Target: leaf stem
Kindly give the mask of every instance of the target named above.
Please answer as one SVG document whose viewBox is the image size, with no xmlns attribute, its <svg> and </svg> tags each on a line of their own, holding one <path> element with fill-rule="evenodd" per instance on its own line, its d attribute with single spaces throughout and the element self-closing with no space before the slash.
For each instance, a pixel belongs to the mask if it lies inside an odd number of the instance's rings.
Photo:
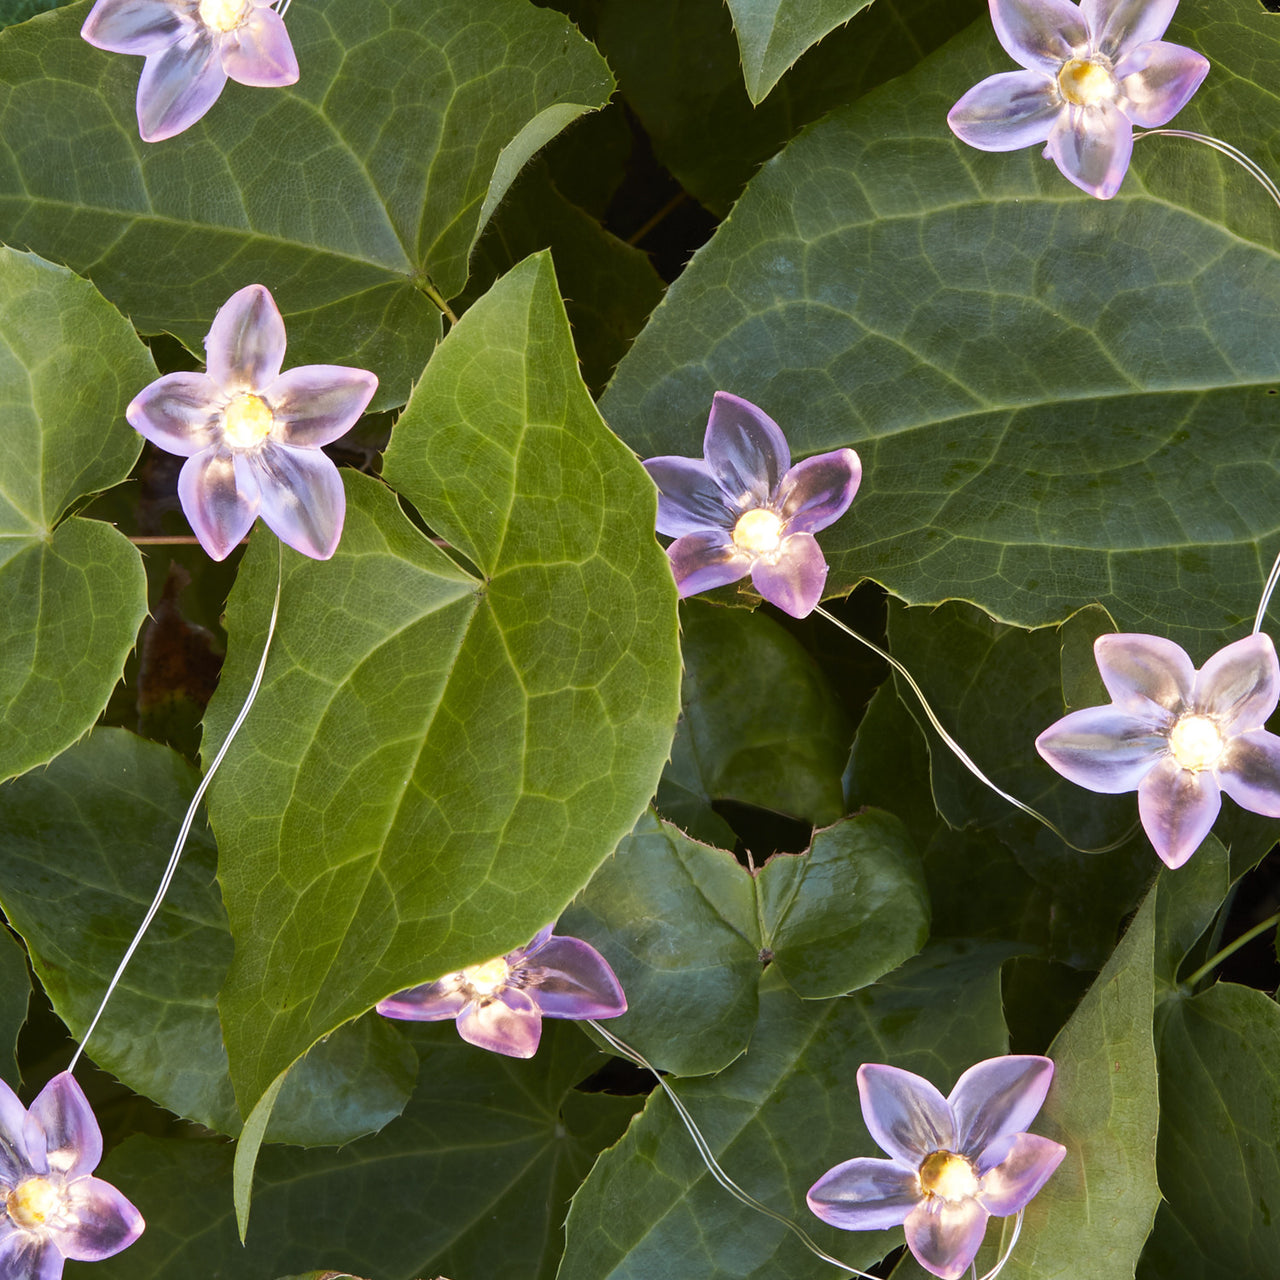
<svg viewBox="0 0 1280 1280">
<path fill-rule="evenodd" d="M 439 309 L 448 320 L 452 326 L 457 324 L 458 318 L 451 309 L 447 301 L 435 286 L 424 276 L 417 280 L 418 287 Z"/>
<path fill-rule="evenodd" d="M 1182 985 L 1188 988 L 1193 988 L 1220 964 L 1253 939 L 1270 928 L 1280 923 L 1280 913 L 1276 913 L 1250 929 L 1220 950 L 1185 980 Z"/>
</svg>

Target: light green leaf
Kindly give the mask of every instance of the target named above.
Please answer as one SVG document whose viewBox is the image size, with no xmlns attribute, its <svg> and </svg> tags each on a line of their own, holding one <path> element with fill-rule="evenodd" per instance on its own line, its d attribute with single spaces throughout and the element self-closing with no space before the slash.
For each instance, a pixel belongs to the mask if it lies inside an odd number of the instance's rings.
<svg viewBox="0 0 1280 1280">
<path fill-rule="evenodd" d="M 675 727 L 679 672 L 674 583 L 653 535 L 654 489 L 635 459 L 604 427 L 582 384 L 549 258 L 522 263 L 471 309 L 440 346 L 395 429 L 383 474 L 482 576 L 467 574 L 412 525 L 386 486 L 347 472 L 348 520 L 337 556 L 324 564 L 287 554 L 279 628 L 260 698 L 209 793 L 236 953 L 220 1006 L 238 1097 L 248 1110 L 278 1073 L 323 1035 L 395 991 L 522 945 L 558 914 L 633 823 L 653 791 Z M 211 712 L 206 750 L 220 740 L 240 704 L 261 650 L 276 574 L 275 544 L 255 538 L 228 606 L 229 660 Z"/>
<path fill-rule="evenodd" d="M 0 247 L 0 414 L 5 424 L 5 448 L 0 467 L 0 594 L 6 602 L 0 624 L 0 781 L 44 763 L 87 731 L 107 703 L 146 610 L 145 580 L 138 552 L 114 528 L 66 515 L 88 495 L 124 480 L 141 450 L 141 440 L 122 419 L 126 404 L 155 374 L 154 363 L 126 320 L 85 281 L 41 258 Z"/>
<path fill-rule="evenodd" d="M 197 352 L 218 307 L 238 288 L 258 280 L 272 289 L 290 330 L 290 363 L 342 363 L 370 368 L 382 379 L 376 406 L 401 404 L 441 329 L 433 295 L 452 298 L 463 290 L 471 248 L 514 175 L 539 146 L 577 115 L 607 102 L 613 84 L 605 63 L 564 18 L 521 0 L 439 0 L 428 7 L 410 0 L 316 0 L 291 11 L 287 23 L 302 72 L 298 85 L 285 89 L 248 88 L 231 82 L 206 117 L 177 139 L 149 145 L 138 138 L 134 101 L 141 61 L 89 48 L 78 34 L 89 5 L 76 5 L 0 35 L 0 233 L 86 271 L 142 331 L 169 330 Z"/>
</svg>

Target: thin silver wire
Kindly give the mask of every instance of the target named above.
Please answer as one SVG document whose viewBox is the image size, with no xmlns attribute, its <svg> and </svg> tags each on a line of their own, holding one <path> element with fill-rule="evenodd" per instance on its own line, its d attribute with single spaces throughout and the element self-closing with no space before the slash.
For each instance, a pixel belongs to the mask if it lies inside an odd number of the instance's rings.
<svg viewBox="0 0 1280 1280">
<path fill-rule="evenodd" d="M 277 620 L 281 594 L 283 550 L 281 545 L 276 590 L 267 633 L 260 662 L 245 701 L 207 772 L 201 780 L 182 822 L 174 846 L 152 902 L 109 983 L 100 1004 L 70 1061 L 68 1071 L 73 1071 L 123 974 L 159 910 L 173 879 L 201 801 L 233 741 L 246 719 L 260 689 Z"/>
</svg>

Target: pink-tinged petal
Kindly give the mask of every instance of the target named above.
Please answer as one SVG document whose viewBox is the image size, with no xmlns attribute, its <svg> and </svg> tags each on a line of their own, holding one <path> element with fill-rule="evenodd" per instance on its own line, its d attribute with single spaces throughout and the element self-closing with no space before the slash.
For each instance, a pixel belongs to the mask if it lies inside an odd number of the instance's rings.
<svg viewBox="0 0 1280 1280">
<path fill-rule="evenodd" d="M 1126 173 L 1132 151 L 1132 126 L 1126 116 L 1112 103 L 1104 102 L 1088 108 L 1068 107 L 1060 113 L 1048 138 L 1046 153 L 1055 163 L 1064 176 L 1081 189 L 1100 199 L 1110 199 L 1116 194 Z"/>
<path fill-rule="evenodd" d="M 545 1016 L 574 1019 L 614 1017 L 626 1012 L 627 1004 L 622 988 L 605 958 L 585 941 L 569 937 L 549 938 L 526 962 L 530 964 L 532 982 L 528 992 Z"/>
<path fill-rule="evenodd" d="M 179 473 L 178 493 L 185 514 L 194 534 L 208 554 L 216 560 L 223 560 L 248 532 L 257 516 L 260 500 L 256 482 L 246 491 L 239 486 L 232 455 L 211 450 L 188 459 Z"/>
<path fill-rule="evenodd" d="M 1127 117 L 1140 127 L 1153 128 L 1166 124 L 1185 106 L 1208 74 L 1210 64 L 1202 54 L 1183 46 L 1158 41 L 1138 46 L 1114 69 L 1122 94 L 1121 107 Z"/>
<path fill-rule="evenodd" d="M 711 473 L 732 502 L 737 502 L 739 510 L 768 505 L 790 465 L 790 452 L 784 433 L 763 410 L 750 402 L 726 392 L 718 391 L 714 396 L 704 440 L 704 455 Z"/>
<path fill-rule="evenodd" d="M 656 531 L 665 536 L 678 537 L 712 528 L 731 530 L 743 511 L 732 503 L 716 481 L 705 460 L 671 456 L 660 456 L 645 461 L 643 465 L 659 490 Z"/>
<path fill-rule="evenodd" d="M 460 988 L 460 974 L 453 974 L 443 979 L 410 988 L 382 1000 L 376 1006 L 377 1012 L 389 1018 L 414 1021 L 440 1021 L 455 1019 L 467 1005 L 469 998 Z"/>
<path fill-rule="evenodd" d="M 541 1033 L 541 1016 L 536 1004 L 525 992 L 507 988 L 484 1003 L 471 1003 L 457 1019 L 457 1028 L 463 1039 L 478 1047 L 512 1057 L 531 1058 L 536 1053 Z"/>
<path fill-rule="evenodd" d="M 1081 11 L 1069 0 L 990 0 L 991 19 L 999 42 L 1014 60 L 1028 70 L 1039 70 L 1055 75 L 1062 63 L 1088 49 L 1089 35 Z"/>
<path fill-rule="evenodd" d="M 1196 711 L 1215 718 L 1225 736 L 1230 737 L 1243 731 L 1261 728 L 1280 702 L 1280 667 L 1273 642 L 1266 633 L 1258 633 L 1227 645 L 1208 660 L 1197 676 L 1193 704 Z"/>
<path fill-rule="evenodd" d="M 379 379 L 369 371 L 332 365 L 314 365 L 295 368 L 283 373 L 261 392 L 274 416 L 273 438 L 288 446 L 317 448 L 337 440 L 355 424 L 376 392 Z"/>
<path fill-rule="evenodd" d="M 1038 71 L 1024 71 L 996 74 L 982 81 L 967 92 L 948 113 L 947 123 L 959 139 L 978 149 L 991 152 L 1006 152 L 1045 142 L 1062 108 L 1054 80 Z"/>
<path fill-rule="evenodd" d="M 956 1138 L 954 1119 L 948 1103 L 930 1082 L 910 1072 L 882 1064 L 864 1064 L 858 1068 L 857 1079 L 864 1122 L 876 1143 L 891 1156 L 914 1171 L 926 1155 L 937 1150 L 955 1150 Z"/>
<path fill-rule="evenodd" d="M 1179 646 L 1164 638 L 1138 633 L 1119 633 L 1100 636 L 1094 643 L 1094 653 L 1102 680 L 1115 704 L 1145 716 L 1151 703 L 1175 715 L 1192 703 L 1196 682 L 1196 672 L 1191 660 Z"/>
<path fill-rule="evenodd" d="M 0 1276 L 7 1280 L 60 1280 L 63 1274 L 64 1256 L 50 1238 L 42 1239 L 24 1231 L 16 1231 L 0 1238 Z"/>
<path fill-rule="evenodd" d="M 1049 1139 L 1019 1132 L 1003 1162 L 984 1172 L 978 1200 L 992 1216 L 1004 1217 L 1019 1211 L 1034 1197 L 1065 1157 L 1066 1147 Z"/>
<path fill-rule="evenodd" d="M 1160 40 L 1172 19 L 1179 0 L 1081 0 L 1080 7 L 1093 35 L 1093 48 L 1114 62 L 1127 51 L 1144 42 Z"/>
<path fill-rule="evenodd" d="M 158 142 L 179 134 L 198 121 L 214 105 L 227 81 L 212 38 L 203 26 L 197 26 L 180 41 L 147 58 L 139 82 L 136 105 L 140 136 L 146 142 Z"/>
<path fill-rule="evenodd" d="M 739 550 L 727 533 L 716 531 L 694 532 L 681 537 L 667 549 L 681 598 L 737 581 L 751 570 L 752 558 Z"/>
<path fill-rule="evenodd" d="M 53 1233 L 56 1244 L 66 1257 L 82 1261 L 98 1261 L 114 1255 L 132 1244 L 142 1233 L 145 1223 L 137 1208 L 112 1185 L 95 1177 L 84 1177 L 71 1182 L 66 1191 L 70 1208 L 75 1220 L 73 1224 Z"/>
<path fill-rule="evenodd" d="M 980 1062 L 964 1072 L 948 1098 L 957 1126 L 958 1152 L 973 1160 L 983 1173 L 981 1157 L 988 1147 L 1004 1138 L 1024 1131 L 1039 1112 L 1053 1077 L 1054 1065 L 1050 1058 L 1034 1055 L 1008 1055 Z"/>
<path fill-rule="evenodd" d="M 1112 705 L 1088 708 L 1069 714 L 1042 732 L 1035 741 L 1036 751 L 1060 774 L 1078 785 L 1102 794 L 1117 794 L 1134 790 L 1167 751 L 1167 737 L 1160 730 L 1169 726 L 1170 716 L 1162 724 L 1153 722 L 1154 714 L 1164 714 L 1157 708 L 1147 720 Z"/>
<path fill-rule="evenodd" d="M 1212 772 L 1206 770 L 1195 773 L 1179 766 L 1171 755 L 1157 764 L 1138 787 L 1139 814 L 1142 825 L 1159 857 L 1171 868 L 1177 868 L 1187 861 L 1209 833 L 1219 813 L 1221 804 L 1219 786 Z"/>
<path fill-rule="evenodd" d="M 921 1199 L 921 1192 L 916 1172 L 904 1168 L 895 1161 L 859 1157 L 835 1166 L 816 1181 L 806 1194 L 810 1210 L 825 1222 L 844 1230 L 870 1230 L 891 1228 L 902 1224 Z"/>
<path fill-rule="evenodd" d="M 82 25 L 81 36 L 89 43 L 100 49 L 130 55 L 148 55 L 161 52 L 182 38 L 195 25 L 185 12 L 169 0 L 98 0 Z"/>
<path fill-rule="evenodd" d="M 53 1077 L 45 1086 L 31 1105 L 30 1114 L 38 1119 L 45 1135 L 47 1164 L 50 1171 L 75 1179 L 91 1172 L 101 1160 L 103 1151 L 101 1133 L 91 1108 L 80 1086 L 69 1072 L 64 1071 Z"/>
<path fill-rule="evenodd" d="M 32 1168 L 31 1155 L 28 1149 L 25 1132 L 27 1112 L 14 1092 L 6 1083 L 0 1080 L 0 1187 L 12 1186 L 29 1174 Z M 39 1157 L 43 1158 L 44 1141 L 42 1131 L 39 1135 Z"/>
<path fill-rule="evenodd" d="M 1255 729 L 1240 734 L 1229 742 L 1215 771 L 1220 786 L 1240 807 L 1267 817 L 1280 817 L 1280 738 L 1262 729 Z"/>
<path fill-rule="evenodd" d="M 217 313 L 205 341 L 208 374 L 227 393 L 242 391 L 259 392 L 278 378 L 286 350 L 286 334 L 283 320 L 270 292 L 262 284 L 253 284 L 239 290 L 226 301 Z"/>
<path fill-rule="evenodd" d="M 854 450 L 845 448 L 806 459 L 789 470 L 780 483 L 775 509 L 782 518 L 788 533 L 812 533 L 827 527 L 845 513 L 856 495 L 862 475 L 860 459 Z"/>
<path fill-rule="evenodd" d="M 793 617 L 802 618 L 808 616 L 820 601 L 828 572 L 828 567 L 818 544 L 810 533 L 797 533 L 784 538 L 774 564 L 759 558 L 751 569 L 752 584 L 762 597 Z"/>
<path fill-rule="evenodd" d="M 554 921 L 541 929 L 527 946 L 517 949 L 504 957 L 510 966 L 514 967 L 524 960 L 533 958 L 544 945 L 553 937 Z"/>
<path fill-rule="evenodd" d="M 953 1202 L 934 1197 L 916 1206 L 904 1223 L 907 1247 L 920 1265 L 942 1280 L 958 1280 L 969 1268 L 981 1245 L 989 1215 L 976 1199 L 969 1198 Z"/>
<path fill-rule="evenodd" d="M 231 79 L 249 86 L 275 88 L 295 84 L 299 78 L 299 69 L 295 54 L 284 23 L 278 13 L 267 7 L 255 7 L 248 18 L 223 41 L 221 52 L 223 69 Z"/>
<path fill-rule="evenodd" d="M 223 398 L 216 384 L 205 373 L 179 372 L 163 376 L 150 384 L 129 404 L 125 415 L 131 426 L 147 439 L 169 453 L 189 457 L 210 447 L 221 439 L 220 406 Z"/>
<path fill-rule="evenodd" d="M 334 463 L 319 450 L 293 448 L 268 441 L 256 453 L 236 457 L 237 476 L 251 467 L 256 475 L 261 493 L 260 515 L 281 540 L 303 554 L 322 561 L 330 558 L 336 550 L 345 518 L 345 494 L 341 477 Z"/>
</svg>

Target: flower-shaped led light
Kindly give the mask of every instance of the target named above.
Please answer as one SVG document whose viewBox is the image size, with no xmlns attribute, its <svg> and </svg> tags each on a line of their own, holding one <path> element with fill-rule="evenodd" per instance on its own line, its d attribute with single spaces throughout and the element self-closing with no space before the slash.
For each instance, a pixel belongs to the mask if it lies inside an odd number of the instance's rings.
<svg viewBox="0 0 1280 1280">
<path fill-rule="evenodd" d="M 470 1044 L 508 1056 L 530 1059 L 536 1051 L 541 1037 L 541 1018 L 595 1019 L 619 1016 L 628 1009 L 624 993 L 607 961 L 592 946 L 576 938 L 554 936 L 549 924 L 524 948 L 399 993 L 378 1003 L 378 1012 L 390 1018 L 420 1021 L 456 1020 L 458 1033 Z"/>
<path fill-rule="evenodd" d="M 64 1258 L 97 1262 L 119 1252 L 137 1240 L 145 1225 L 136 1208 L 112 1185 L 90 1175 L 103 1155 L 101 1133 L 84 1094 L 72 1076 L 65 1071 L 51 1079 L 27 1111 L 10 1088 L 0 1080 L 0 1244 L 0 1275 L 7 1280 L 57 1280 L 62 1276 Z"/>
<path fill-rule="evenodd" d="M 221 307 L 205 340 L 207 373 L 182 372 L 165 375 L 145 388 L 125 410 L 129 424 L 161 449 L 189 458 L 180 471 L 178 490 L 183 509 L 201 545 L 215 560 L 222 560 L 248 532 L 258 514 L 282 540 L 307 556 L 327 560 L 336 548 L 345 515 L 345 496 L 338 470 L 320 449 L 349 430 L 366 408 L 379 383 L 369 371 L 333 365 L 303 366 L 281 373 L 286 344 L 285 325 L 267 288 L 257 283 L 237 292 Z"/>
<path fill-rule="evenodd" d="M 759 595 L 794 617 L 806 617 L 819 603 L 829 568 L 812 533 L 830 525 L 848 509 L 861 480 L 861 465 L 856 452 L 847 448 L 815 456 L 791 467 L 787 440 L 775 422 L 754 404 L 723 391 L 715 393 L 705 435 L 703 460 L 667 455 L 643 463 L 659 490 L 657 532 L 676 539 L 668 550 L 681 597 L 737 581 L 749 573 Z"/>
<path fill-rule="evenodd" d="M 82 28 L 82 37 L 98 49 L 146 57 L 139 84 L 136 105 L 140 136 L 150 143 L 173 137 L 199 120 L 216 102 L 228 78 L 251 87 L 281 87 L 298 82 L 299 68 L 283 20 L 273 7 L 278 0 L 97 0 Z"/>
<path fill-rule="evenodd" d="M 1280 817 L 1280 738 L 1262 728 L 1280 699 L 1280 667 L 1273 643 L 1266 634 L 1255 634 L 1219 650 L 1197 673 L 1185 651 L 1169 640 L 1142 634 L 1114 634 L 1098 637 L 1093 650 L 1112 704 L 1073 712 L 1046 729 L 1036 740 L 1037 751 L 1059 774 L 1092 791 L 1111 794 L 1137 790 L 1140 820 L 1158 855 L 1172 869 L 1184 864 L 1208 833 L 1220 810 L 1222 789 L 1243 808 L 1270 817 Z"/>
<path fill-rule="evenodd" d="M 1151 129 L 1165 124 L 1189 101 L 1209 70 L 1208 60 L 1192 49 L 1160 40 L 1176 10 L 1177 0 L 1082 0 L 1078 6 L 1067 0 L 988 0 L 999 43 L 1024 70 L 993 75 L 966 93 L 948 114 L 948 123 L 959 139 L 981 150 L 1002 152 L 1046 142 L 1045 153 L 1071 182 L 1098 198 L 1109 199 L 1117 192 L 1131 159 L 1133 125 Z"/>
<path fill-rule="evenodd" d="M 884 1229 L 903 1224 L 908 1248 L 922 1267 L 943 1280 L 958 1280 L 970 1266 L 981 1245 L 989 1216 L 1005 1217 L 1018 1212 L 1034 1197 L 1067 1153 L 1062 1144 L 1024 1132 L 1042 1106 L 1053 1075 L 1053 1062 L 1045 1057 L 1012 1055 L 979 1062 L 963 1074 L 947 1099 L 924 1078 L 891 1066 L 872 1064 L 860 1066 L 857 1075 L 863 1117 L 871 1135 L 891 1159 L 856 1158 L 833 1167 L 809 1189 L 809 1208 L 824 1221 L 846 1230 Z"/>
</svg>

